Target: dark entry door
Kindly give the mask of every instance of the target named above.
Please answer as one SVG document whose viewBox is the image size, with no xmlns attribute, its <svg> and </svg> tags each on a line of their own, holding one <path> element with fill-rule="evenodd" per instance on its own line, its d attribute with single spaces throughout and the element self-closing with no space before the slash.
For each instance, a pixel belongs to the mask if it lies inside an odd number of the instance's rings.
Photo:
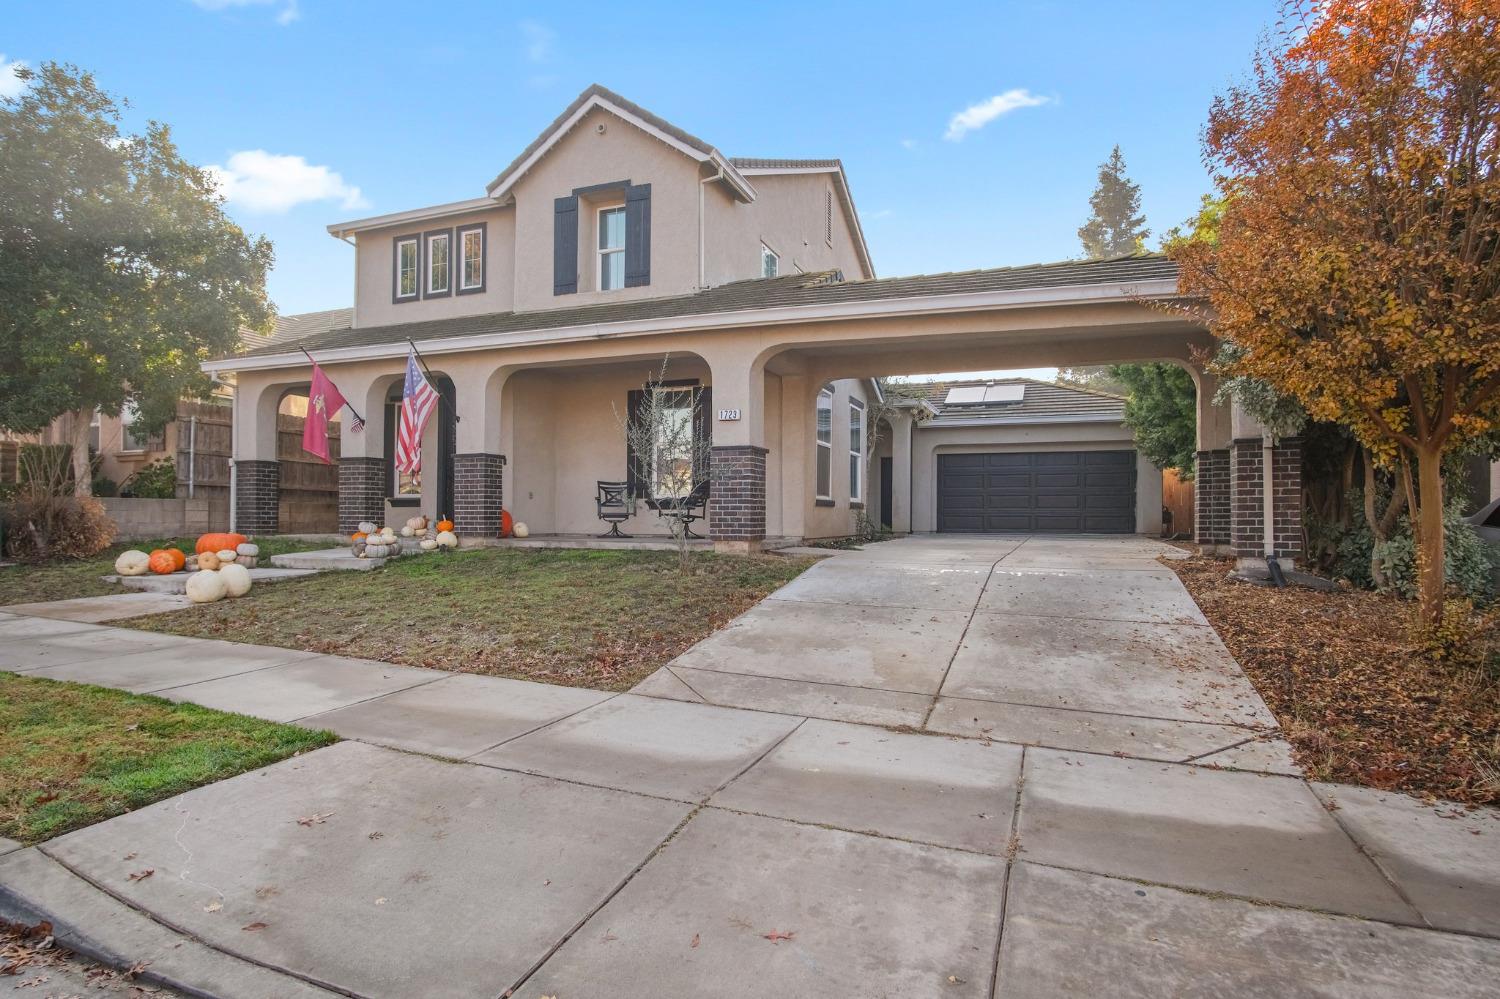
<svg viewBox="0 0 1500 999">
<path fill-rule="evenodd" d="M 880 521 L 882 526 L 888 530 L 892 527 L 893 480 L 893 457 L 886 456 L 880 458 Z"/>
<path fill-rule="evenodd" d="M 943 454 L 938 457 L 937 513 L 939 531 L 979 533 L 1002 532 L 1131 533 L 1135 531 L 1135 452 L 1126 450 Z"/>
</svg>

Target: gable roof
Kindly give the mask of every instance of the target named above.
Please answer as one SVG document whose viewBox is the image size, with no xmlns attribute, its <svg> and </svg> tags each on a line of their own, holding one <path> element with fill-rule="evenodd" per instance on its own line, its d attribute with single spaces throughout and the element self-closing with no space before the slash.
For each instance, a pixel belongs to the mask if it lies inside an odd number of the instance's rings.
<svg viewBox="0 0 1500 999">
<path fill-rule="evenodd" d="M 1079 261 L 863 281 L 846 281 L 837 270 L 740 281 L 681 295 L 636 299 L 530 312 L 505 312 L 377 326 L 330 328 L 295 341 L 279 342 L 248 352 L 241 358 L 296 354 L 302 349 L 335 350 L 388 347 L 396 352 L 404 341 L 443 341 L 444 350 L 471 349 L 517 341 L 527 334 L 580 329 L 591 337 L 638 331 L 641 327 L 710 330 L 745 322 L 808 316 L 820 310 L 858 309 L 862 304 L 913 300 L 912 311 L 939 309 L 947 303 L 971 302 L 974 296 L 1006 294 L 1032 301 L 1081 300 L 1175 295 L 1177 265 L 1160 254 L 1091 261 Z M 234 369 L 234 363 L 209 362 L 213 369 Z"/>
<path fill-rule="evenodd" d="M 876 274 L 841 159 L 737 158 L 730 161 L 747 176 L 827 173 L 833 176 L 842 206 L 844 216 L 851 233 L 853 243 L 867 277 L 874 278 Z"/>
<path fill-rule="evenodd" d="M 684 131 L 625 98 L 598 84 L 591 84 L 487 186 L 486 193 L 492 198 L 500 200 L 506 197 L 515 183 L 594 108 L 602 108 L 631 123 L 699 162 L 709 162 L 723 171 L 725 180 L 742 201 L 749 202 L 756 198 L 755 190 L 728 158 L 702 139 Z"/>
<path fill-rule="evenodd" d="M 350 327 L 353 321 L 353 308 L 343 308 L 298 314 L 277 315 L 272 333 L 267 334 L 249 330 L 241 330 L 241 354 L 265 352 L 268 348 L 285 349 L 287 345 L 335 330 Z"/>
<path fill-rule="evenodd" d="M 1125 400 L 1121 397 L 1095 390 L 1021 377 L 1002 378 L 949 380 L 926 383 L 907 383 L 907 387 L 922 396 L 938 414 L 923 426 L 1059 422 L 1123 421 Z M 1012 402 L 947 405 L 944 400 L 953 388 L 1016 384 L 1024 386 L 1022 400 Z"/>
</svg>

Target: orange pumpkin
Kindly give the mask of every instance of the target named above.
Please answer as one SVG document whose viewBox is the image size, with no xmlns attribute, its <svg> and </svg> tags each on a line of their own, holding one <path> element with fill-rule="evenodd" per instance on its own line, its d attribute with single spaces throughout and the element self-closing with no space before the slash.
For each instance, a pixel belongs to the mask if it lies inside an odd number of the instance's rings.
<svg viewBox="0 0 1500 999">
<path fill-rule="evenodd" d="M 180 549 L 173 547 L 165 550 L 169 556 L 174 560 L 176 570 L 181 570 L 185 568 L 186 556 Z"/>
<path fill-rule="evenodd" d="M 216 552 L 222 550 L 235 550 L 238 545 L 247 543 L 249 539 L 244 535 L 236 533 L 208 533 L 199 537 L 195 546 L 195 553 L 200 555 L 206 552 Z"/>
<path fill-rule="evenodd" d="M 448 531 L 452 531 L 454 527 L 453 522 L 447 518 L 447 514 L 442 514 L 435 526 L 438 532 Z"/>
<path fill-rule="evenodd" d="M 148 559 L 148 567 L 154 574 L 169 574 L 175 572 L 178 567 L 177 562 L 168 551 L 159 549 L 152 552 Z"/>
<path fill-rule="evenodd" d="M 358 542 L 367 538 L 366 532 L 356 531 L 351 536 L 351 541 Z"/>
<path fill-rule="evenodd" d="M 502 538 L 511 536 L 513 531 L 513 518 L 510 512 L 502 508 L 501 515 L 500 535 Z"/>
</svg>

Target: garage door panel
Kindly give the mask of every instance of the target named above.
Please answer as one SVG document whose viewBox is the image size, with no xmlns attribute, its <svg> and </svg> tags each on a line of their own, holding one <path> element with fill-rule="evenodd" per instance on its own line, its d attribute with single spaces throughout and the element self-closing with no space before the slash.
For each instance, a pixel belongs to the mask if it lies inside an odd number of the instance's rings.
<svg viewBox="0 0 1500 999">
<path fill-rule="evenodd" d="M 1057 451 L 943 454 L 938 456 L 938 530 L 956 532 L 990 532 L 1129 533 L 1135 530 L 1135 453 L 1131 451 Z"/>
</svg>

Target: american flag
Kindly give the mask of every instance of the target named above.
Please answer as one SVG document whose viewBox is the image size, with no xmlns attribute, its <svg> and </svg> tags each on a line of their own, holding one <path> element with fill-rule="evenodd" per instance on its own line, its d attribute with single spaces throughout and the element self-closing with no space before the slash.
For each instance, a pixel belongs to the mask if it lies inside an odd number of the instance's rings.
<svg viewBox="0 0 1500 999">
<path fill-rule="evenodd" d="M 396 445 L 395 463 L 398 470 L 411 473 L 419 472 L 421 461 L 421 438 L 427 422 L 439 399 L 438 393 L 421 373 L 414 347 L 409 353 L 404 385 Z"/>
</svg>

